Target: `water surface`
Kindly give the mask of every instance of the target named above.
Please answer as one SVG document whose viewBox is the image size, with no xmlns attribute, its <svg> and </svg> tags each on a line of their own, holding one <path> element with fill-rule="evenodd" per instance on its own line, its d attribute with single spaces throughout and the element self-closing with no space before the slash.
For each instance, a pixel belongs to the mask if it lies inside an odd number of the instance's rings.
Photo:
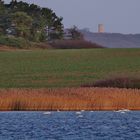
<svg viewBox="0 0 140 140">
<path fill-rule="evenodd" d="M 1 112 L 0 115 L 0 140 L 130 140 L 134 139 L 136 140 L 140 140 L 140 112 L 128 112 L 124 113 L 116 112 L 64 112 L 53 112 L 44 114 L 44 112 Z"/>
</svg>

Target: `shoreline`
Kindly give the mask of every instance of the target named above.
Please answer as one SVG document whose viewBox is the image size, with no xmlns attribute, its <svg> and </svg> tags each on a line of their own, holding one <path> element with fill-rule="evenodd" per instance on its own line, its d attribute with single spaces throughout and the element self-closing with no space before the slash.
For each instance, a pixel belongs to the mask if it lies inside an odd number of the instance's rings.
<svg viewBox="0 0 140 140">
<path fill-rule="evenodd" d="M 114 111 L 126 109 L 136 111 L 140 110 L 140 90 L 136 89 L 130 89 L 108 88 L 67 88 L 51 89 L 45 88 L 43 89 L 0 89 L 0 111 L 58 111 L 56 110 L 65 111 L 78 111 L 82 110 L 89 111 Z"/>
</svg>

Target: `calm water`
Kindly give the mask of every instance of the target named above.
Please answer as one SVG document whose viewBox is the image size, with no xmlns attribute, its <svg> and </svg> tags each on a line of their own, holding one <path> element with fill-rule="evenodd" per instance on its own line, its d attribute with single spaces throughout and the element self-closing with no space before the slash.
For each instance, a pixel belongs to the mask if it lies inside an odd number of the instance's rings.
<svg viewBox="0 0 140 140">
<path fill-rule="evenodd" d="M 44 114 L 44 112 L 1 112 L 0 115 L 0 140 L 23 140 L 21 139 L 28 140 L 132 140 L 132 139 L 136 140 L 140 140 L 140 112 L 128 112 L 124 113 L 114 112 L 84 112 L 80 113 L 72 112 L 51 112 L 51 114 Z"/>
</svg>

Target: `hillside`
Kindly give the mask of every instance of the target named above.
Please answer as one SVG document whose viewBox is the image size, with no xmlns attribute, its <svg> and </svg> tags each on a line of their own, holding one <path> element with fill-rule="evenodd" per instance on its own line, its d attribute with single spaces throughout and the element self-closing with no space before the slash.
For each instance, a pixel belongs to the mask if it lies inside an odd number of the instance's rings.
<svg viewBox="0 0 140 140">
<path fill-rule="evenodd" d="M 83 30 L 80 31 L 83 33 L 85 39 L 92 42 L 96 43 L 105 47 L 112 48 L 140 48 L 140 34 L 128 34 L 112 33 L 95 33 Z"/>
</svg>

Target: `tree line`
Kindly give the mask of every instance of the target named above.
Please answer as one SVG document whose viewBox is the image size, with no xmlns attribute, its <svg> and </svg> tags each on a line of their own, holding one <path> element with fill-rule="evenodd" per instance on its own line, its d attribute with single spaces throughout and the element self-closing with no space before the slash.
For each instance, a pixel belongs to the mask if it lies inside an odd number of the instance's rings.
<svg viewBox="0 0 140 140">
<path fill-rule="evenodd" d="M 64 28 L 62 22 L 63 18 L 62 17 L 58 17 L 52 9 L 46 8 L 42 8 L 37 5 L 33 4 L 29 4 L 25 2 L 21 1 L 13 0 L 8 4 L 5 4 L 4 1 L 0 0 L 0 35 L 9 35 L 17 37 L 21 37 L 30 41 L 40 42 L 42 41 L 54 39 L 59 39 L 63 38 L 63 30 Z"/>
</svg>

